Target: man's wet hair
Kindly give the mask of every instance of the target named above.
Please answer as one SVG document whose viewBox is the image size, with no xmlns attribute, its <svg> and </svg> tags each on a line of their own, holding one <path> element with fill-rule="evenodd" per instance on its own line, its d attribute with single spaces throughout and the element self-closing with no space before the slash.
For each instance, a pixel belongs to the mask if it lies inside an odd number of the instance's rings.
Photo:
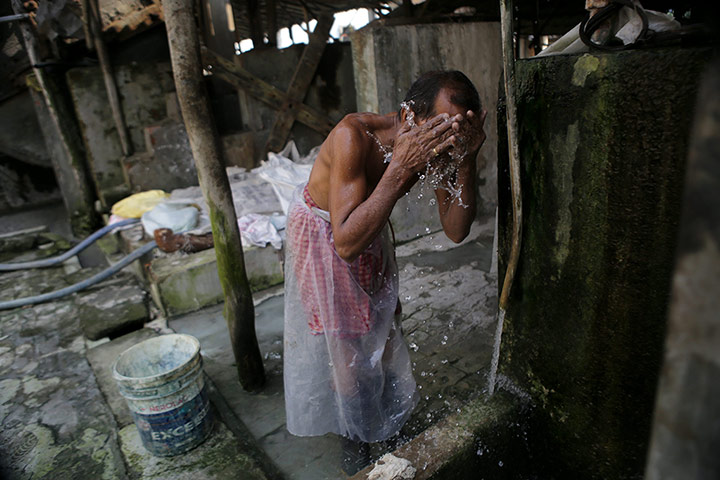
<svg viewBox="0 0 720 480">
<path fill-rule="evenodd" d="M 470 110 L 479 114 L 481 105 L 478 93 L 472 82 L 462 72 L 455 70 L 453 71 L 430 71 L 423 74 L 413 83 L 408 91 L 404 100 L 411 108 L 418 119 L 426 119 L 437 114 L 434 110 L 435 102 L 439 93 L 443 88 L 451 91 L 450 100 L 456 105 L 462 107 L 465 111 Z M 398 112 L 399 118 L 403 110 L 402 107 Z"/>
</svg>

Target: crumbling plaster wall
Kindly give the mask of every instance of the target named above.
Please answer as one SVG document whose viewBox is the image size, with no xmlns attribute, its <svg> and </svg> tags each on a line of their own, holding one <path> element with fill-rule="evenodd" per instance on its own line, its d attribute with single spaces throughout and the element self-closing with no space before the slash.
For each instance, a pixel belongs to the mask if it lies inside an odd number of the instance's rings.
<svg viewBox="0 0 720 480">
<path fill-rule="evenodd" d="M 67 79 L 73 99 L 87 153 L 87 157 L 98 194 L 104 205 L 109 206 L 129 193 L 130 187 L 123 166 L 124 156 L 105 90 L 102 73 L 98 67 L 86 67 L 68 70 Z M 128 128 L 133 149 L 137 152 L 145 152 L 145 127 L 156 125 L 167 117 L 166 94 L 175 90 L 169 63 L 132 63 L 124 65 L 116 66 L 114 71 L 125 121 Z"/>
<path fill-rule="evenodd" d="M 478 90 L 483 107 L 489 112 L 484 126 L 487 139 L 478 156 L 478 189 L 480 214 L 494 212 L 497 201 L 497 141 L 496 110 L 498 87 L 502 70 L 499 23 L 492 22 L 458 23 L 372 27 L 371 25 L 352 34 L 353 58 L 358 110 L 382 113 L 397 111 L 406 91 L 420 74 L 430 70 L 459 70 L 466 74 Z M 437 231 L 440 227 L 435 212 L 436 208 L 425 201 L 421 201 L 422 209 L 415 215 L 407 215 L 408 208 L 416 209 L 416 194 L 411 193 L 410 198 L 401 200 L 394 211 L 392 221 L 407 232 L 407 239 L 424 232 L 426 228 Z M 414 223 L 418 218 L 424 220 L 415 226 L 405 225 L 411 219 Z"/>
<path fill-rule="evenodd" d="M 197 184 L 192 157 L 177 103 L 170 64 L 159 60 L 155 62 L 131 62 L 115 66 L 115 75 L 123 112 L 135 154 L 128 159 L 124 158 L 106 94 L 101 71 L 96 67 L 74 68 L 67 73 L 68 84 L 72 94 L 96 188 L 101 200 L 106 207 L 133 191 L 153 188 L 172 189 Z M 209 83 L 211 97 L 214 101 L 215 120 L 223 136 L 223 145 L 227 164 L 251 168 L 264 159 L 263 148 L 274 119 L 276 111 L 251 98 L 245 99 L 245 109 L 228 107 L 227 102 L 243 103 L 236 95 L 223 87 L 213 96 L 213 84 Z M 350 45 L 328 44 L 304 101 L 336 121 L 356 109 Z M 284 50 L 271 49 L 250 52 L 238 58 L 240 64 L 256 76 L 282 90 L 286 90 L 305 46 L 298 45 Z M 324 140 L 323 136 L 296 121 L 290 134 L 303 154 Z M 123 58 L 131 56 L 125 51 Z"/>
</svg>

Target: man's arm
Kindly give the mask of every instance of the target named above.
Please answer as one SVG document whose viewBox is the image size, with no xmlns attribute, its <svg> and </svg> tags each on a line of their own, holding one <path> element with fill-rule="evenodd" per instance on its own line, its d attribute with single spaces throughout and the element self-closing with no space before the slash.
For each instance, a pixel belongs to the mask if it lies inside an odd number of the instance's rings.
<svg viewBox="0 0 720 480">
<path fill-rule="evenodd" d="M 443 230 L 449 239 L 456 243 L 460 243 L 469 234 L 471 225 L 476 215 L 476 204 L 475 185 L 476 171 L 474 155 L 468 155 L 459 166 L 456 179 L 450 183 L 459 186 L 462 190 L 459 198 L 454 198 L 448 191 L 440 189 L 435 190 L 438 203 L 438 210 Z"/>
<path fill-rule="evenodd" d="M 391 211 L 399 196 L 404 180 L 398 173 L 383 175 L 377 187 L 369 196 L 366 169 L 367 158 L 371 153 L 367 141 L 361 137 L 362 132 L 350 126 L 342 126 L 334 133 L 332 153 L 333 157 L 330 172 L 330 185 L 328 197 L 329 209 L 336 252 L 347 262 L 352 262 L 377 236 L 386 223 Z"/>
<path fill-rule="evenodd" d="M 453 123 L 446 115 L 439 115 L 420 127 L 410 128 L 407 124 L 402 126 L 395 143 L 392 159 L 374 190 L 368 195 L 368 189 L 366 168 L 373 144 L 364 137 L 364 131 L 350 124 L 342 125 L 333 133 L 332 150 L 333 159 L 330 173 L 329 208 L 336 252 L 347 262 L 352 262 L 378 235 L 386 223 L 394 206 L 398 200 L 417 179 L 417 174 L 434 155 L 433 147 L 437 153 L 446 151 L 454 144 Z"/>
<path fill-rule="evenodd" d="M 475 192 L 476 170 L 476 159 L 479 149 L 485 141 L 485 135 L 483 127 L 487 112 L 482 110 L 479 117 L 469 110 L 465 117 L 465 121 L 461 122 L 458 135 L 467 149 L 468 154 L 466 154 L 458 167 L 456 179 L 450 179 L 452 185 L 462 188 L 460 199 L 453 198 L 448 191 L 440 189 L 435 191 L 438 202 L 438 209 L 443 231 L 453 241 L 458 243 L 467 237 L 476 214 L 476 197 Z"/>
</svg>

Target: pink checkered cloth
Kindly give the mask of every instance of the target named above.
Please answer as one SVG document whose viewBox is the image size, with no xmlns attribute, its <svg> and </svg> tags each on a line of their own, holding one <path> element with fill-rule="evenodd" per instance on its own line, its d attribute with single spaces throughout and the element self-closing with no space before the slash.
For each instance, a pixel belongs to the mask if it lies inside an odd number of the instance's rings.
<svg viewBox="0 0 720 480">
<path fill-rule="evenodd" d="M 311 197 L 306 184 L 302 194 L 305 206 L 298 202 L 291 207 L 288 217 L 287 234 L 293 270 L 311 333 L 315 335 L 328 334 L 344 338 L 356 338 L 367 334 L 373 327 L 375 320 L 373 310 L 377 303 L 376 293 L 380 291 L 388 280 L 384 272 L 384 261 L 382 243 L 379 238 L 374 241 L 351 263 L 345 262 L 336 252 L 328 213 L 320 209 Z"/>
</svg>

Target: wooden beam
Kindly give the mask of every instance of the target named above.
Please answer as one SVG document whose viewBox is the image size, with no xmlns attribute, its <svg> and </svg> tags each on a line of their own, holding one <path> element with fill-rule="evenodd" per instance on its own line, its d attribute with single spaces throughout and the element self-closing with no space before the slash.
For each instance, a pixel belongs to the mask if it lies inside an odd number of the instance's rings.
<svg viewBox="0 0 720 480">
<path fill-rule="evenodd" d="M 102 37 L 102 28 L 100 10 L 97 0 L 89 0 L 89 30 L 92 36 L 103 76 L 106 92 L 123 153 L 124 157 L 129 157 L 134 152 L 120 102 L 118 90 L 107 48 Z"/>
<path fill-rule="evenodd" d="M 243 68 L 203 47 L 202 54 L 204 64 L 213 66 L 212 72 L 214 76 L 242 90 L 272 108 L 278 110 L 291 101 L 287 93 L 258 78 Z M 294 105 L 297 115 L 296 119 L 321 134 L 326 135 L 334 128 L 335 122 L 327 117 L 323 112 L 300 103 Z"/>
<path fill-rule="evenodd" d="M 225 305 L 224 312 L 228 327 L 240 383 L 247 390 L 259 390 L 265 382 L 265 374 L 254 326 L 255 319 L 253 301 L 245 269 L 241 239 L 228 178 L 223 163 L 220 138 L 214 123 L 202 71 L 200 55 L 199 40 L 196 34 L 194 8 L 198 3 L 193 0 L 164 0 L 163 4 L 174 79 L 179 103 L 198 174 L 199 183 L 208 207 L 214 239 L 219 279 L 224 293 Z"/>
<path fill-rule="evenodd" d="M 263 48 L 265 46 L 264 41 L 262 18 L 260 11 L 259 0 L 246 0 L 249 29 L 254 48 L 259 49 Z"/>
<path fill-rule="evenodd" d="M 277 9 L 276 0 L 266 0 L 265 4 L 266 6 L 266 13 L 268 25 L 268 39 L 269 41 L 268 46 L 275 47 L 277 46 Z"/>
<path fill-rule="evenodd" d="M 326 45 L 330 29 L 334 20 L 333 14 L 324 14 L 319 19 L 300 60 L 296 68 L 287 93 L 287 99 L 276 115 L 274 123 L 265 147 L 265 151 L 280 151 L 284 146 L 293 124 L 298 116 L 298 105 L 302 105 L 304 98 L 314 76 Z"/>
</svg>

